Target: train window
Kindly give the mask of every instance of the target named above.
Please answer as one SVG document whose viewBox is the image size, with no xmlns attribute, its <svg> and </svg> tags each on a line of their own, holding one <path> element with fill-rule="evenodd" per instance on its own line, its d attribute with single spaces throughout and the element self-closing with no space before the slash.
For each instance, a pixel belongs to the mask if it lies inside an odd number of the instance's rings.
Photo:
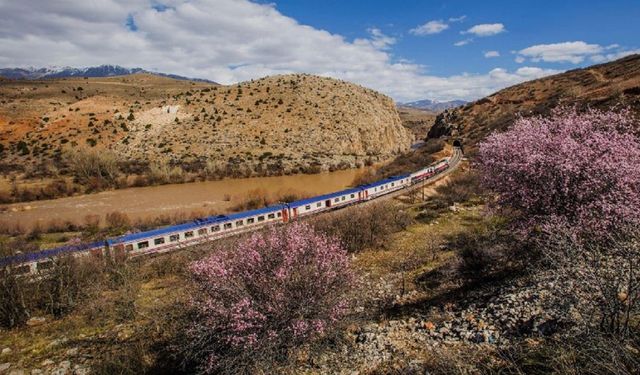
<svg viewBox="0 0 640 375">
<path fill-rule="evenodd" d="M 46 262 L 41 262 L 37 264 L 37 269 L 40 270 L 45 270 L 50 268 L 53 266 L 53 262 L 51 261 L 44 261 Z"/>
<path fill-rule="evenodd" d="M 306 205 L 305 208 L 305 210 L 310 210 L 311 208 L 311 206 L 310 205 Z"/>
<path fill-rule="evenodd" d="M 345 196 L 342 196 L 341 200 L 343 201 L 347 198 Z"/>
<path fill-rule="evenodd" d="M 232 223 L 225 223 L 224 225 L 224 229 L 231 229 L 232 227 Z"/>
<path fill-rule="evenodd" d="M 265 219 L 265 217 L 263 216 L 258 216 L 258 222 L 264 221 Z"/>
<path fill-rule="evenodd" d="M 355 194 L 351 194 L 350 197 L 351 198 L 355 198 Z"/>
<path fill-rule="evenodd" d="M 253 224 L 255 222 L 255 218 L 248 218 L 247 220 L 247 224 Z"/>
<path fill-rule="evenodd" d="M 149 241 L 145 241 L 137 243 L 137 248 L 140 249 L 148 248 L 149 246 Z"/>
<path fill-rule="evenodd" d="M 211 231 L 214 232 L 216 232 L 220 230 L 220 226 L 218 225 L 211 227 Z"/>
<path fill-rule="evenodd" d="M 243 220 L 238 220 L 240 221 L 236 221 L 236 227 L 243 226 L 244 224 Z"/>
<path fill-rule="evenodd" d="M 268 219 L 274 219 L 275 218 L 275 214 L 271 213 L 273 214 L 268 214 Z"/>
<path fill-rule="evenodd" d="M 316 205 L 316 207 L 321 207 L 322 206 L 322 202 L 318 202 Z"/>
<path fill-rule="evenodd" d="M 169 235 L 169 240 L 170 242 L 174 242 L 179 241 L 179 234 Z"/>
<path fill-rule="evenodd" d="M 280 212 L 279 213 L 278 211 L 277 216 L 279 219 L 282 215 L 282 213 Z"/>
<path fill-rule="evenodd" d="M 165 238 L 163 237 L 159 238 L 154 239 L 154 245 L 160 245 L 165 243 Z"/>
<path fill-rule="evenodd" d="M 334 201 L 334 202 L 338 203 L 339 202 L 339 198 L 335 198 Z"/>
<path fill-rule="evenodd" d="M 185 238 L 190 238 L 194 236 L 194 232 L 192 231 L 188 231 L 184 233 Z"/>
<path fill-rule="evenodd" d="M 394 186 L 396 185 L 393 183 L 391 183 L 392 188 Z"/>
<path fill-rule="evenodd" d="M 201 235 L 206 235 L 207 233 L 207 228 L 201 228 L 199 229 L 198 230 L 198 234 Z"/>
<path fill-rule="evenodd" d="M 129 244 L 125 245 L 125 250 L 128 251 L 133 251 L 133 244 Z"/>
<path fill-rule="evenodd" d="M 14 268 L 13 270 L 12 270 L 14 274 L 19 274 L 17 275 L 23 274 L 30 273 L 31 269 L 32 268 L 28 265 L 25 265 Z"/>
</svg>

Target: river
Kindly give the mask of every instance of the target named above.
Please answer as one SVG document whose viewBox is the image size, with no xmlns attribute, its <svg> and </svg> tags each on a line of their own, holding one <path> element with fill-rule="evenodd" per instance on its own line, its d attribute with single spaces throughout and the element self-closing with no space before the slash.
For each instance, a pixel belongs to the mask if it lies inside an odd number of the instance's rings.
<svg viewBox="0 0 640 375">
<path fill-rule="evenodd" d="M 252 191 L 259 189 L 273 196 L 293 192 L 309 196 L 332 192 L 348 187 L 362 170 L 353 169 L 309 175 L 302 175 L 233 179 L 122 189 L 65 198 L 19 203 L 0 206 L 0 225 L 19 226 L 24 229 L 33 228 L 38 223 L 44 228 L 53 221 L 63 222 L 68 221 L 78 224 L 84 223 L 86 215 L 96 215 L 103 219 L 106 214 L 117 211 L 125 214 L 131 219 L 146 219 L 164 215 L 174 215 L 178 213 L 201 212 L 208 215 L 214 212 L 223 213 Z"/>
</svg>

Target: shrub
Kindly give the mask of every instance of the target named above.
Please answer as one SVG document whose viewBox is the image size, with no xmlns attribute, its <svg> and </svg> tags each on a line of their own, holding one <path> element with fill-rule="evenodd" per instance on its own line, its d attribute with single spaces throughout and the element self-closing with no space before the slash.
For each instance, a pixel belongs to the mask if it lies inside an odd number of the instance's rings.
<svg viewBox="0 0 640 375">
<path fill-rule="evenodd" d="M 627 109 L 616 112 L 591 110 L 579 114 L 575 108 L 561 108 L 553 111 L 549 118 L 535 117 L 518 119 L 510 130 L 500 134 L 492 134 L 480 145 L 479 162 L 484 184 L 498 194 L 498 204 L 515 209 L 524 223 L 541 225 L 551 219 L 579 228 L 583 234 L 605 233 L 630 222 L 638 222 L 640 207 L 640 140 L 637 132 L 638 124 Z"/>
<path fill-rule="evenodd" d="M 313 219 L 312 224 L 318 230 L 339 237 L 349 253 L 356 253 L 366 249 L 386 246 L 391 234 L 404 229 L 411 223 L 412 219 L 408 213 L 399 209 L 389 202 L 380 202 L 361 207 L 356 207 Z"/>
<path fill-rule="evenodd" d="M 103 150 L 99 151 L 95 150 L 78 149 L 66 152 L 66 159 L 76 179 L 81 183 L 89 183 L 92 179 L 96 179 L 107 184 L 113 184 L 120 172 L 119 170 L 117 157 L 113 153 Z"/>
<path fill-rule="evenodd" d="M 29 292 L 28 280 L 13 273 L 8 267 L 0 268 L 0 326 L 7 328 L 11 328 L 22 325 L 30 318 L 30 312 L 28 300 Z"/>
<path fill-rule="evenodd" d="M 194 291 L 191 303 L 196 317 L 187 334 L 192 338 L 187 356 L 198 361 L 202 372 L 221 372 L 238 373 L 269 362 L 285 359 L 289 350 L 306 343 L 327 333 L 339 320 L 346 310 L 345 292 L 350 288 L 353 278 L 346 252 L 337 239 L 316 232 L 308 225 L 297 223 L 279 229 L 272 227 L 264 233 L 255 233 L 226 252 L 221 252 L 194 263 L 190 267 L 193 279 Z"/>
<path fill-rule="evenodd" d="M 576 236 L 577 228 L 566 227 L 561 230 L 558 224 L 555 231 L 545 236 L 541 244 L 542 251 L 548 261 L 555 280 L 554 294 L 557 307 L 564 308 L 566 313 L 570 313 L 585 330 L 595 327 L 607 334 L 625 338 L 629 336 L 631 328 L 640 316 L 640 274 L 636 268 L 640 263 L 640 230 L 628 228 L 606 236 L 606 241 L 583 241 Z"/>
<path fill-rule="evenodd" d="M 100 280 L 100 265 L 91 259 L 79 259 L 71 255 L 57 257 L 51 260 L 52 264 L 42 276 L 38 280 L 38 290 L 40 294 L 39 299 L 43 309 L 57 318 L 59 318 L 69 313 L 85 298 L 90 294 L 90 285 L 93 285 Z"/>
</svg>

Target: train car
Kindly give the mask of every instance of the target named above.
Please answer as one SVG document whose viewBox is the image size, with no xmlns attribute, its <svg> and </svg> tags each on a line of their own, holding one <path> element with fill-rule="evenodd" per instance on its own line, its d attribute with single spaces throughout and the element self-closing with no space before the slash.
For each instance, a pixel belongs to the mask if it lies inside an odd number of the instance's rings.
<svg viewBox="0 0 640 375">
<path fill-rule="evenodd" d="M 295 219 L 304 216 L 317 213 L 323 211 L 334 209 L 356 203 L 360 200 L 360 189 L 356 188 L 352 188 L 328 194 L 300 200 L 289 203 L 289 207 L 291 219 Z"/>
<path fill-rule="evenodd" d="M 435 168 L 433 167 L 428 167 L 411 174 L 411 182 L 414 183 L 419 182 L 421 181 L 429 178 L 435 174 Z"/>
<path fill-rule="evenodd" d="M 105 241 L 98 241 L 96 242 L 81 244 L 73 244 L 31 253 L 24 253 L 0 259 L 0 269 L 3 270 L 8 267 L 11 267 L 11 272 L 18 274 L 26 274 L 30 273 L 34 274 L 39 271 L 43 271 L 49 268 L 53 265 L 52 258 L 67 254 L 76 254 L 80 253 L 87 254 L 104 251 L 105 245 Z"/>
<path fill-rule="evenodd" d="M 411 184 L 411 180 L 410 175 L 403 175 L 401 176 L 393 176 L 386 179 L 369 184 L 359 186 L 362 200 L 368 200 L 373 199 L 379 196 L 384 195 L 403 188 L 408 186 Z"/>
<path fill-rule="evenodd" d="M 116 257 L 130 254 L 134 256 L 152 252 L 164 252 L 178 247 L 187 246 L 247 230 L 248 228 L 272 222 L 285 221 L 288 213 L 287 206 L 282 204 L 264 208 L 226 215 L 220 215 L 199 219 L 186 223 L 138 233 L 130 234 L 113 239 L 107 240 L 110 249 Z"/>
</svg>

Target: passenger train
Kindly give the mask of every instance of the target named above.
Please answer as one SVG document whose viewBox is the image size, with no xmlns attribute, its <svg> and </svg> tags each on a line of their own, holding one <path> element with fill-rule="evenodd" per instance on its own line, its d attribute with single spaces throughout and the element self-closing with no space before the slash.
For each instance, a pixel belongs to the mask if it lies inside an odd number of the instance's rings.
<svg viewBox="0 0 640 375">
<path fill-rule="evenodd" d="M 121 236 L 87 244 L 65 246 L 38 252 L 21 254 L 0 259 L 0 267 L 10 266 L 13 273 L 21 274 L 36 273 L 52 266 L 52 258 L 66 253 L 103 255 L 106 251 L 116 257 L 135 256 L 152 253 L 160 253 L 245 232 L 270 223 L 285 223 L 318 213 L 336 209 L 375 199 L 379 197 L 405 188 L 425 180 L 448 169 L 450 161 L 446 158 L 432 165 L 411 174 L 390 177 L 380 181 L 332 193 L 243 212 L 207 217 L 176 225 Z"/>
</svg>

